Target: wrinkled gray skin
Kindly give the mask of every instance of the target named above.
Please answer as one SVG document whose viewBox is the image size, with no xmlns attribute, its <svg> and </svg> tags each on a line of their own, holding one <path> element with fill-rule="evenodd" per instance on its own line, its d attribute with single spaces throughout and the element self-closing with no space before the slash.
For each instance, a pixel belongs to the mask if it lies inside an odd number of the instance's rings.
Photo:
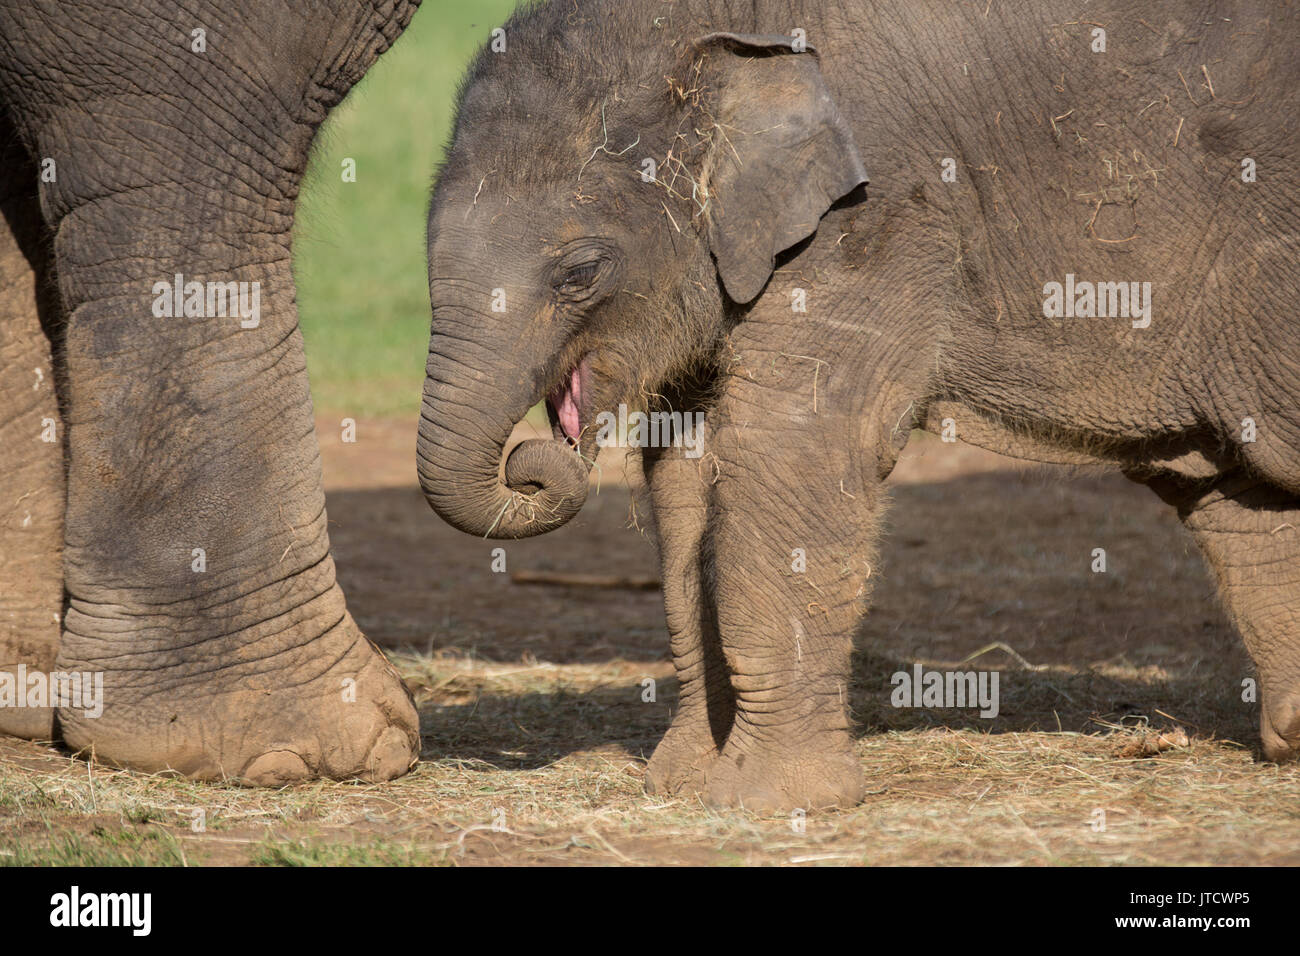
<svg viewBox="0 0 1300 956">
<path fill-rule="evenodd" d="M 289 265 L 295 202 L 314 132 L 329 110 L 402 31 L 416 4 L 397 0 L 242 0 L 177 4 L 145 0 L 3 0 L 0 4 L 0 145 L 5 151 L 0 191 L 0 505 L 0 668 L 103 672 L 103 711 L 0 708 L 0 730 L 34 738 L 61 735 L 69 746 L 118 765 L 273 785 L 315 776 L 386 779 L 406 772 L 418 751 L 417 716 L 401 681 L 347 613 L 329 552 L 321 473 Z M 261 325 L 245 330 L 237 318 L 154 318 L 154 284 L 178 274 L 196 280 L 260 282 Z M 56 419 L 58 443 L 41 442 L 42 418 Z M 193 50 L 192 30 L 206 29 L 206 53 Z M 195 547 L 206 551 L 206 571 L 193 571 Z M 54 181 L 41 180 L 47 158 L 54 161 Z"/>
<path fill-rule="evenodd" d="M 564 441 L 544 442 L 496 474 L 509 428 L 543 395 L 558 401 L 580 366 L 582 451 L 590 456 L 596 412 L 658 400 L 707 413 L 706 457 L 694 462 L 671 450 L 644 454 L 660 538 L 667 619 L 682 693 L 679 711 L 648 767 L 652 792 L 704 792 L 712 803 L 762 809 L 854 804 L 863 792 L 845 705 L 852 638 L 869 595 L 883 487 L 911 428 L 953 419 L 961 439 L 1041 461 L 1105 460 L 1153 486 L 1177 511 L 1204 550 L 1260 673 L 1263 754 L 1285 760 L 1300 748 L 1300 442 L 1297 241 L 1300 75 L 1298 10 L 1273 3 L 1101 3 L 952 3 L 947 0 L 780 2 L 562 0 L 511 22 L 506 53 L 484 53 L 468 78 L 452 148 L 433 201 L 429 233 L 433 325 L 419 449 L 420 478 L 432 507 L 473 535 L 521 536 L 553 528 L 581 506 L 581 466 Z M 1151 281 L 1154 318 L 1141 330 L 1124 318 L 1044 318 L 1044 285 L 1070 273 L 1085 281 Z M 820 56 L 791 50 L 794 30 L 803 29 Z M 1092 53 L 1092 24 L 1104 25 L 1108 51 Z M 1241 181 L 1242 158 L 1257 160 L 1258 182 Z M 658 182 L 641 181 L 644 157 L 657 160 Z M 807 572 L 792 571 L 792 549 L 806 549 Z M 506 290 L 506 312 L 491 311 L 492 289 Z M 956 183 L 941 181 L 944 157 L 955 159 Z M 1244 418 L 1257 422 L 1258 440 L 1242 442 Z M 792 310 L 794 289 L 806 290 L 807 313 Z"/>
</svg>

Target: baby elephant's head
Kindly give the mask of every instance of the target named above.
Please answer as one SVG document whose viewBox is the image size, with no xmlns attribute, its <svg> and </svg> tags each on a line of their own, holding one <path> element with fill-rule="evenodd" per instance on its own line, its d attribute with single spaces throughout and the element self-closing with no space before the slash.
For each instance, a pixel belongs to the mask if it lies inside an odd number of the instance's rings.
<svg viewBox="0 0 1300 956">
<path fill-rule="evenodd" d="M 652 404 L 670 385 L 710 365 L 727 329 L 768 282 L 777 255 L 809 236 L 831 204 L 867 181 L 853 139 L 826 86 L 817 55 L 794 37 L 670 32 L 666 21 L 625 14 L 641 5 L 582 3 L 583 15 L 568 1 L 536 8 L 508 26 L 476 60 L 463 89 L 453 141 L 433 197 L 428 230 L 432 328 L 419 439 L 419 474 L 428 501 L 446 521 L 475 535 L 514 538 L 549 531 L 571 518 L 583 504 L 600 421 Z M 502 451 L 517 421 L 545 398 L 555 438 L 519 444 L 501 469 Z"/>
</svg>

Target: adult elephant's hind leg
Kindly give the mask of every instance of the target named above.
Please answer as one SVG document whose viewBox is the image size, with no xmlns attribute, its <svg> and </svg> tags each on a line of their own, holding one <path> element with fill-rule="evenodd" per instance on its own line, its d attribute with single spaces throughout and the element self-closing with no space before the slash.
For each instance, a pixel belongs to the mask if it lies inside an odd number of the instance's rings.
<svg viewBox="0 0 1300 956">
<path fill-rule="evenodd" d="M 646 789 L 653 794 L 704 792 L 707 772 L 718 756 L 730 732 L 734 714 L 734 700 L 718 634 L 710 589 L 705 587 L 703 540 L 707 517 L 708 482 L 701 476 L 700 460 L 687 458 L 682 449 L 645 449 L 644 469 L 651 492 L 659 544 L 665 610 L 674 664 L 680 687 L 679 703 L 671 725 L 650 760 L 646 775 Z"/>
<path fill-rule="evenodd" d="M 45 740 L 54 737 L 54 709 L 32 705 L 19 672 L 47 674 L 53 669 L 59 641 L 63 589 L 61 562 L 64 498 L 63 436 L 49 342 L 41 327 L 41 307 L 54 311 L 52 280 L 46 270 L 48 244 L 36 205 L 37 172 L 0 120 L 0 141 L 7 143 L 0 167 L 8 176 L 0 185 L 0 386 L 0 671 L 11 676 L 14 699 L 0 702 L 0 733 Z"/>
<path fill-rule="evenodd" d="M 1183 512 L 1181 517 L 1203 550 L 1215 574 L 1225 604 L 1257 666 L 1260 684 L 1262 750 L 1267 759 L 1282 761 L 1300 757 L 1300 500 L 1280 489 L 1243 477 L 1228 479 Z"/>
</svg>

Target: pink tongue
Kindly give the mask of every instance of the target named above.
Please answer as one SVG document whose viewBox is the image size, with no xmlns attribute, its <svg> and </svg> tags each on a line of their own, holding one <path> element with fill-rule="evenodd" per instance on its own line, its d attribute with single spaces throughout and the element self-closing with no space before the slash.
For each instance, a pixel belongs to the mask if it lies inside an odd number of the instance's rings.
<svg viewBox="0 0 1300 956">
<path fill-rule="evenodd" d="M 577 443 L 580 429 L 581 378 L 579 367 L 574 367 L 568 380 L 557 389 L 549 398 L 565 435 Z"/>
</svg>

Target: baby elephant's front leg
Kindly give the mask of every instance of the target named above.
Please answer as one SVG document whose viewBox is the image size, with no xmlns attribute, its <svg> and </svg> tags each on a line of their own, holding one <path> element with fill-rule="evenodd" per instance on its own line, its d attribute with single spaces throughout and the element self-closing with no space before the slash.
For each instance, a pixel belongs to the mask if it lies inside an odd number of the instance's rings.
<svg viewBox="0 0 1300 956">
<path fill-rule="evenodd" d="M 707 798 L 712 804 L 764 811 L 855 805 L 863 795 L 862 772 L 854 750 L 848 706 L 852 638 L 867 602 L 873 557 L 874 527 L 883 496 L 874 466 L 856 449 L 854 421 L 825 417 L 774 430 L 770 417 L 767 426 L 734 420 L 715 431 L 711 447 L 719 468 L 706 547 L 711 547 L 719 631 L 735 699 L 734 725 L 722 753 L 709 771 Z"/>
</svg>

